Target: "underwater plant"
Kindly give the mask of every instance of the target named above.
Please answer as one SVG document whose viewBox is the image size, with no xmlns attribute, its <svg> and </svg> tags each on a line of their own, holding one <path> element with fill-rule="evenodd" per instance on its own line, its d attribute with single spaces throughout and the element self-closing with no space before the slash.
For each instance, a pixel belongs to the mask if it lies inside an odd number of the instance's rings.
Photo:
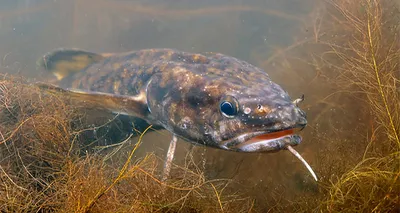
<svg viewBox="0 0 400 213">
<path fill-rule="evenodd" d="M 174 164 L 174 176 L 165 182 L 160 181 L 159 173 L 159 165 L 162 160 L 151 153 L 139 158 L 135 156 L 136 149 L 140 146 L 143 136 L 150 127 L 139 133 L 137 139 L 132 138 L 133 133 L 119 144 L 113 144 L 114 148 L 96 150 L 96 146 L 87 146 L 87 139 L 93 139 L 93 143 L 98 143 L 97 147 L 104 145 L 92 137 L 88 137 L 84 132 L 92 132 L 100 127 L 86 127 L 87 119 L 83 109 L 72 105 L 68 99 L 54 95 L 44 94 L 39 90 L 20 79 L 16 79 L 11 76 L 2 76 L 0 83 L 0 151 L 2 160 L 0 164 L 0 193 L 5 196 L 0 197 L 0 211 L 5 212 L 149 212 L 157 211 L 210 212 L 222 211 L 227 212 L 233 211 L 246 212 L 252 209 L 252 200 L 231 191 L 228 186 L 233 183 L 229 180 L 206 180 L 202 172 L 193 161 L 188 161 L 185 168 Z"/>
</svg>

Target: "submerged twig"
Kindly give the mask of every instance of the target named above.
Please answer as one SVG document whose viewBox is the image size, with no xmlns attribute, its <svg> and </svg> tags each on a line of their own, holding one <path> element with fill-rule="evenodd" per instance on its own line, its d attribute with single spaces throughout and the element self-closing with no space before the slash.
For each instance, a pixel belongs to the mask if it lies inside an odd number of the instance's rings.
<svg viewBox="0 0 400 213">
<path fill-rule="evenodd" d="M 318 181 L 318 179 L 315 173 L 312 169 L 311 167 L 298 152 L 289 145 L 288 144 L 287 148 L 290 152 L 294 154 L 306 167 L 309 171 L 315 180 Z"/>
<path fill-rule="evenodd" d="M 162 181 L 165 182 L 168 177 L 169 176 L 172 165 L 172 161 L 174 157 L 176 146 L 176 144 L 178 139 L 176 135 L 173 135 L 173 138 L 171 139 L 169 147 L 166 158 L 166 161 L 164 165 Z"/>
</svg>

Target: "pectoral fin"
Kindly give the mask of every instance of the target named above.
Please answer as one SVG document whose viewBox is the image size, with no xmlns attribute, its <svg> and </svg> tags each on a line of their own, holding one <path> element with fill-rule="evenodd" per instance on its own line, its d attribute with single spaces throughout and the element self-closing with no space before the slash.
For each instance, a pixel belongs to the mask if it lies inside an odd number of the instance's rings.
<svg viewBox="0 0 400 213">
<path fill-rule="evenodd" d="M 102 109 L 106 109 L 111 111 L 115 113 L 119 113 L 140 118 L 146 118 L 149 112 L 147 105 L 146 96 L 144 92 L 136 96 L 130 96 L 118 95 L 107 93 L 97 92 L 85 91 L 74 89 L 65 89 L 51 84 L 43 83 L 35 83 L 36 86 L 45 91 L 53 94 L 62 96 L 67 97 L 80 102 L 91 107 Z"/>
</svg>

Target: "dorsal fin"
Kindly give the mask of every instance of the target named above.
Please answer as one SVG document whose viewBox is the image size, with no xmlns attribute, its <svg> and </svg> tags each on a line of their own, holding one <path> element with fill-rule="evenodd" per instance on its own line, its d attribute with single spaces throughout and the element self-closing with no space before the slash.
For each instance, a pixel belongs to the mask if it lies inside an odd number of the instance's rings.
<svg viewBox="0 0 400 213">
<path fill-rule="evenodd" d="M 56 76 L 59 81 L 66 77 L 74 73 L 81 71 L 86 68 L 90 65 L 94 63 L 98 62 L 104 59 L 104 56 L 94 53 L 83 50 L 77 49 L 61 49 L 57 49 L 53 51 L 46 54 L 37 61 L 37 65 L 42 68 L 52 73 Z"/>
</svg>

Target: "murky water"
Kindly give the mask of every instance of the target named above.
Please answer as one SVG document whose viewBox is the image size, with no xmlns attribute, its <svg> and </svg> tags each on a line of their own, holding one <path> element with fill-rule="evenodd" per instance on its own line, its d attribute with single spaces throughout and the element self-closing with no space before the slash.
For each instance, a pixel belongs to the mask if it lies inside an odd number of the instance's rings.
<svg viewBox="0 0 400 213">
<path fill-rule="evenodd" d="M 50 74 L 36 69 L 35 61 L 45 53 L 59 47 L 75 47 L 96 52 L 119 52 L 147 48 L 173 48 L 194 52 L 210 51 L 223 53 L 245 60 L 262 68 L 270 74 L 273 80 L 287 89 L 292 98 L 305 94 L 306 98 L 304 107 L 308 114 L 310 125 L 301 133 L 304 137 L 303 143 L 296 148 L 316 171 L 317 175 L 330 168 L 323 167 L 324 156 L 334 144 L 327 144 L 327 138 L 337 134 L 338 128 L 349 126 L 356 120 L 356 115 L 344 112 L 340 106 L 336 105 L 329 107 L 327 102 L 318 101 L 334 91 L 327 87 L 321 87 L 322 83 L 313 80 L 316 75 L 315 70 L 307 70 L 307 66 L 294 67 L 287 61 L 288 57 L 301 58 L 304 50 L 295 52 L 291 56 L 281 57 L 306 41 L 316 39 L 315 34 L 317 23 L 313 23 L 319 11 L 319 5 L 314 0 L 201 0 L 131 0 L 20 0 L 8 1 L 2 0 L 0 4 L 0 72 L 19 74 L 34 79 L 49 79 Z M 208 178 L 234 178 L 251 195 L 258 198 L 260 203 L 264 200 L 290 200 L 299 195 L 314 196 L 318 192 L 316 184 L 303 166 L 296 158 L 286 151 L 270 154 L 251 154 L 237 153 L 201 147 L 194 147 L 197 159 L 204 162 L 203 168 Z M 165 155 L 170 137 L 167 132 L 152 132 L 146 136 L 139 152 L 144 153 L 154 151 L 161 156 Z M 185 141 L 179 141 L 175 158 L 175 163 L 183 163 L 187 151 L 191 148 Z M 324 122 L 321 122 L 320 114 L 324 113 Z M 347 119 L 334 119 L 341 116 Z M 357 137 L 349 134 L 348 138 Z M 316 132 L 321 133 L 317 138 Z"/>
<path fill-rule="evenodd" d="M 316 8 L 312 1 L 303 1 L 221 0 L 217 1 L 177 0 L 158 1 L 88 0 L 82 1 L 18 0 L 18 1 L 0 1 L 0 51 L 2 72 L 17 73 L 30 78 L 48 78 L 49 74 L 36 69 L 35 61 L 46 52 L 59 47 L 75 47 L 96 52 L 119 52 L 145 48 L 172 48 L 195 52 L 210 51 L 223 53 L 248 61 L 265 69 L 269 72 L 276 82 L 283 85 L 294 98 L 303 92 L 296 79 L 282 77 L 278 70 L 266 66 L 265 61 L 269 59 L 281 49 L 303 39 L 308 15 Z M 234 153 L 195 146 L 194 151 L 199 153 L 199 158 L 203 158 L 207 177 L 212 178 L 235 178 L 248 188 L 258 188 L 254 193 L 266 193 L 275 186 L 269 184 L 285 185 L 291 191 L 303 186 L 305 182 L 312 185 L 312 179 L 297 159 L 287 152 L 271 154 L 252 154 Z M 146 137 L 140 153 L 155 151 L 161 155 L 165 154 L 169 141 L 165 133 L 151 133 Z M 315 149 L 309 148 L 312 144 L 305 136 L 304 143 L 297 148 L 311 164 L 315 165 Z M 179 141 L 175 162 L 183 162 L 185 154 L 190 147 L 187 143 Z"/>
<path fill-rule="evenodd" d="M 39 74 L 31 71 L 35 68 L 35 60 L 45 52 L 58 47 L 77 47 L 97 52 L 112 52 L 146 48 L 158 48 L 167 47 L 196 52 L 209 51 L 225 53 L 251 62 L 256 63 L 255 54 L 262 54 L 261 58 L 268 58 L 275 48 L 283 47 L 292 43 L 294 33 L 307 15 L 313 8 L 312 4 L 301 1 L 263 1 L 255 0 L 249 1 L 229 0 L 209 1 L 179 0 L 156 1 L 88 0 L 82 1 L 24 0 L 0 2 L 0 53 L 2 57 L 1 66 L 11 72 L 19 72 L 28 76 L 35 77 Z"/>
</svg>

